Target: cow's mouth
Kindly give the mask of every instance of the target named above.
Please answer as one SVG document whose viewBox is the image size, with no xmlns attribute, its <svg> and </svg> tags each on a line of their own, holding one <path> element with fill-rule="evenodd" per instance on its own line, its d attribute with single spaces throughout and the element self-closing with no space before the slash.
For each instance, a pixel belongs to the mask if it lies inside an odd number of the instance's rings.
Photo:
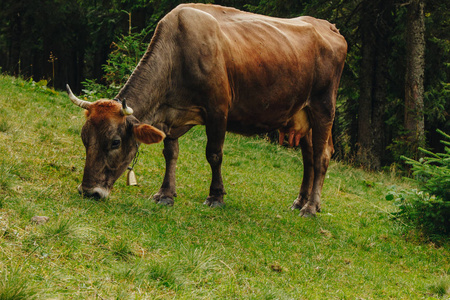
<svg viewBox="0 0 450 300">
<path fill-rule="evenodd" d="M 105 188 L 101 187 L 96 187 L 89 189 L 84 188 L 81 184 L 79 187 L 78 185 L 78 191 L 82 196 L 97 199 L 102 199 L 108 197 L 109 193 L 109 190 Z"/>
</svg>

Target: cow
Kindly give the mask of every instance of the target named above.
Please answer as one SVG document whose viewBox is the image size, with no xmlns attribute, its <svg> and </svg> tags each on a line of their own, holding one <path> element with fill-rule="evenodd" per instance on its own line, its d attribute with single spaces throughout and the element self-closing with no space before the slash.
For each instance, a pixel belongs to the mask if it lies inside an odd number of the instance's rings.
<svg viewBox="0 0 450 300">
<path fill-rule="evenodd" d="M 141 144 L 164 143 L 165 173 L 161 188 L 152 198 L 159 204 L 172 206 L 176 197 L 175 172 L 179 149 L 178 138 L 197 125 L 205 125 L 207 138 L 206 158 L 211 168 L 212 176 L 209 194 L 204 204 L 214 207 L 223 205 L 225 192 L 221 171 L 224 139 L 227 131 L 249 135 L 279 130 L 281 145 L 286 137 L 291 147 L 300 145 L 304 162 L 303 179 L 299 194 L 291 209 L 300 209 L 300 216 L 315 216 L 320 210 L 320 198 L 326 172 L 334 149 L 331 134 L 335 111 L 337 93 L 347 51 L 347 43 L 336 27 L 327 21 L 305 16 L 289 19 L 269 17 L 211 4 L 181 4 L 171 11 L 159 22 L 146 52 L 125 84 L 113 100 L 103 99 L 92 102 L 79 99 L 68 89 L 69 99 L 86 110 L 86 121 L 80 133 L 87 153 L 82 182 L 78 189 L 83 195 L 100 198 L 108 196 L 114 183 L 127 168 L 135 156 Z"/>
</svg>

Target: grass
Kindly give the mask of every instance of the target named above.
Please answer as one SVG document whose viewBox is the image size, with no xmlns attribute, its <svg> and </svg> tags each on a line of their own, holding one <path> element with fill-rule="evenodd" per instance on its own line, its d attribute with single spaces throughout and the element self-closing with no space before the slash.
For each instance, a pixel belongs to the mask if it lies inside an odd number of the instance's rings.
<svg viewBox="0 0 450 300">
<path fill-rule="evenodd" d="M 4 267 L 1 271 L 0 284 L 0 300 L 14 299 L 21 300 L 35 299 L 37 295 L 37 287 L 31 286 L 27 277 L 22 275 L 29 270 L 24 270 L 20 268 L 11 268 L 9 269 Z"/>
<path fill-rule="evenodd" d="M 49 93 L 13 77 L 0 76 L 0 299 L 137 299 L 382 299 L 444 299 L 449 297 L 450 247 L 449 241 L 431 242 L 400 223 L 393 221 L 391 214 L 396 211 L 394 204 L 384 199 L 391 185 L 409 187 L 394 174 L 368 173 L 338 162 L 331 162 L 324 186 L 322 212 L 315 218 L 301 218 L 289 209 L 298 192 L 302 173 L 301 152 L 270 144 L 260 139 L 228 134 L 225 144 L 223 174 L 227 191 L 225 208 L 211 209 L 202 204 L 209 190 L 210 172 L 204 153 L 206 139 L 203 127 L 195 128 L 180 139 L 180 154 L 177 172 L 178 194 L 173 207 L 160 207 L 152 201 L 152 196 L 158 189 L 163 177 L 164 163 L 161 145 L 143 146 L 135 169 L 139 186 L 127 187 L 125 176 L 119 179 L 110 197 L 102 201 L 86 199 L 78 195 L 76 188 L 81 181 L 84 163 L 84 149 L 79 135 L 84 119 L 83 112 L 69 101 L 64 93 Z M 44 225 L 34 225 L 29 221 L 34 215 L 49 216 L 49 221 Z"/>
</svg>

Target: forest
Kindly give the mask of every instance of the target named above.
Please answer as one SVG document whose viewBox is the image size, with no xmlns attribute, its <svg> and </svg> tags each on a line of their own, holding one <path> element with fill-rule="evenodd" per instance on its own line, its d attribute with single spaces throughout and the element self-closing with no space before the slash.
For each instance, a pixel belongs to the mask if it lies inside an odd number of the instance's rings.
<svg viewBox="0 0 450 300">
<path fill-rule="evenodd" d="M 337 26 L 345 37 L 349 46 L 347 59 L 339 91 L 333 135 L 336 150 L 335 158 L 374 170 L 386 168 L 406 168 L 399 156 L 417 158 L 421 155 L 417 148 L 423 147 L 436 151 L 443 149 L 437 129 L 450 133 L 450 2 L 435 0 L 339 0 L 335 1 L 313 0 L 295 1 L 273 0 L 217 0 L 213 1 L 196 1 L 234 7 L 246 11 L 278 17 L 288 18 L 307 15 L 328 20 Z M 18 1 L 0 0 L 0 72 L 38 82 L 42 80 L 51 88 L 62 89 L 67 82 L 79 93 L 84 92 L 87 96 L 101 94 L 101 90 L 113 95 L 130 74 L 147 47 L 157 23 L 165 14 L 184 1 L 174 0 L 115 0 L 111 1 L 93 0 L 22 0 Z"/>
</svg>

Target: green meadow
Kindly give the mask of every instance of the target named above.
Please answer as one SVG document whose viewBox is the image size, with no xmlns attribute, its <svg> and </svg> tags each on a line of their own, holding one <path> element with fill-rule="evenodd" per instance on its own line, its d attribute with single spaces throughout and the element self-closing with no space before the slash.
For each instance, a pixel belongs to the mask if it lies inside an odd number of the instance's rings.
<svg viewBox="0 0 450 300">
<path fill-rule="evenodd" d="M 202 204 L 209 192 L 210 169 L 205 157 L 206 136 L 203 127 L 196 127 L 180 139 L 180 152 L 177 171 L 177 196 L 174 207 L 164 207 L 153 202 L 152 195 L 157 192 L 162 181 L 165 165 L 162 153 L 162 144 L 141 146 L 141 152 L 135 170 L 139 186 L 126 186 L 126 175 L 119 178 L 109 198 L 100 201 L 81 197 L 75 188 L 81 183 L 85 155 L 80 133 L 84 120 L 83 111 L 71 103 L 65 93 L 52 91 L 41 85 L 6 76 L 0 76 L 0 299 L 363 299 L 447 299 L 450 294 L 450 245 L 449 241 L 433 242 L 392 216 L 397 210 L 394 201 L 387 201 L 385 197 L 390 190 L 416 188 L 395 173 L 370 173 L 336 161 L 331 162 L 323 190 L 322 212 L 315 217 L 303 218 L 289 208 L 298 193 L 302 174 L 301 151 L 270 144 L 263 139 L 227 134 L 224 151 L 223 177 L 227 193 L 224 207 L 212 209 Z M 35 216 L 47 216 L 49 221 L 40 225 L 30 220 Z"/>
</svg>

